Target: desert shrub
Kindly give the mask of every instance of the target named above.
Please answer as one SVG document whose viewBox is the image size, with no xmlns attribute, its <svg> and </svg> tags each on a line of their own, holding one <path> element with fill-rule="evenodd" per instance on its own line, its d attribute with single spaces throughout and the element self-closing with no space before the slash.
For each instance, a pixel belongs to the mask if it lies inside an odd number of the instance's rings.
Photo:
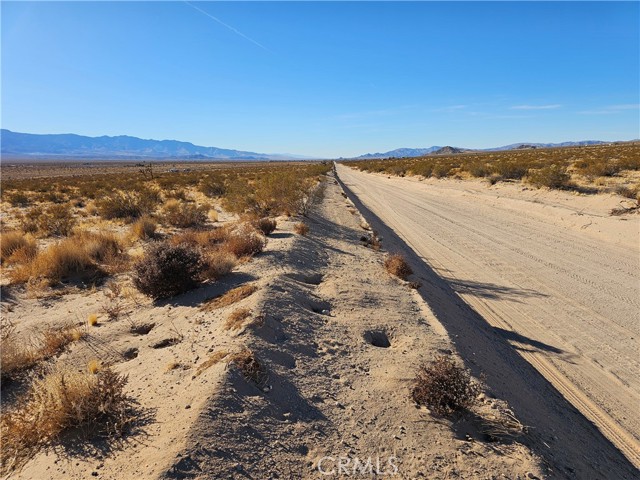
<svg viewBox="0 0 640 480">
<path fill-rule="evenodd" d="M 640 184 L 635 186 L 631 186 L 621 185 L 616 188 L 616 193 L 626 198 L 636 200 L 640 200 Z"/>
<path fill-rule="evenodd" d="M 259 215 L 280 214 L 304 214 L 306 211 L 306 206 L 308 193 L 313 184 L 311 178 L 305 178 L 294 170 L 290 169 L 269 172 L 262 176 L 257 180 L 254 188 L 255 192 L 254 196 L 258 209 L 255 213 Z"/>
<path fill-rule="evenodd" d="M 157 226 L 156 222 L 150 217 L 146 216 L 140 218 L 135 222 L 131 226 L 131 237 L 144 240 L 153 238 L 156 232 Z"/>
<path fill-rule="evenodd" d="M 137 187 L 137 197 L 139 205 L 143 215 L 152 213 L 156 208 L 156 207 L 162 203 L 162 196 L 159 190 L 145 186 L 140 186 L 142 187 Z"/>
<path fill-rule="evenodd" d="M 538 187 L 546 187 L 554 189 L 559 189 L 568 187 L 570 182 L 570 175 L 566 172 L 566 167 L 557 165 L 553 165 L 547 166 L 539 169 L 531 170 L 528 172 L 526 179 L 529 183 Z"/>
<path fill-rule="evenodd" d="M 621 166 L 615 161 L 599 158 L 582 159 L 574 164 L 575 166 L 580 173 L 588 177 L 603 177 L 601 176 L 609 177 L 614 176 L 622 170 Z"/>
<path fill-rule="evenodd" d="M 433 164 L 429 162 L 418 162 L 411 167 L 412 174 L 419 176 L 423 176 L 428 179 L 432 174 L 433 170 Z"/>
<path fill-rule="evenodd" d="M 624 156 L 618 160 L 618 165 L 621 170 L 640 170 L 640 155 L 636 154 L 634 155 Z"/>
<path fill-rule="evenodd" d="M 216 198 L 224 196 L 226 192 L 226 188 L 223 180 L 219 178 L 211 177 L 206 177 L 200 181 L 198 186 L 198 190 L 205 195 L 212 198 Z"/>
<path fill-rule="evenodd" d="M 431 365 L 424 364 L 420 366 L 413 385 L 412 394 L 414 401 L 420 405 L 425 405 L 438 415 L 446 415 L 462 409 L 468 409 L 476 403 L 481 390 L 479 385 L 472 381 L 469 372 L 464 368 L 459 366 L 452 360 L 444 356 L 438 356 Z"/>
<path fill-rule="evenodd" d="M 261 207 L 257 202 L 255 198 L 255 189 L 244 179 L 238 178 L 234 178 L 228 184 L 225 197 L 223 199 L 223 205 L 226 210 L 233 213 L 242 213 L 249 212 L 257 214 L 261 211 Z"/>
<path fill-rule="evenodd" d="M 176 189 L 172 189 L 165 193 L 166 197 L 169 199 L 177 200 L 180 201 L 187 202 L 191 201 L 188 196 L 186 190 L 182 188 L 178 188 Z"/>
<path fill-rule="evenodd" d="M 47 279 L 51 286 L 63 280 L 76 278 L 82 281 L 90 281 L 95 280 L 101 276 L 102 272 L 76 238 L 72 237 L 50 246 L 46 249 L 39 252 L 31 262 L 17 268 L 9 273 L 14 282 L 25 282 L 31 279 L 42 278 Z"/>
<path fill-rule="evenodd" d="M 131 192 L 116 191 L 99 199 L 95 202 L 99 215 L 105 219 L 131 219 L 140 217 L 145 213 L 152 211 L 150 207 L 142 202 L 139 196 Z"/>
<path fill-rule="evenodd" d="M 411 268 L 403 256 L 399 254 L 392 254 L 387 256 L 384 262 L 384 265 L 387 272 L 404 280 L 413 273 Z"/>
<path fill-rule="evenodd" d="M 493 172 L 499 175 L 504 179 L 513 179 L 518 180 L 526 175 L 530 167 L 528 164 L 520 161 L 501 158 L 491 164 Z"/>
<path fill-rule="evenodd" d="M 403 177 L 406 175 L 407 171 L 405 166 L 397 164 L 394 164 L 389 166 L 386 170 L 389 174 L 401 177 Z"/>
<path fill-rule="evenodd" d="M 53 235 L 58 236 L 68 236 L 71 232 L 76 223 L 70 208 L 69 205 L 55 204 L 48 207 L 38 219 L 38 229 L 44 234 L 49 236 Z"/>
<path fill-rule="evenodd" d="M 432 176 L 436 178 L 443 178 L 448 176 L 451 170 L 451 166 L 448 164 L 443 164 L 439 163 L 435 165 L 433 169 Z"/>
<path fill-rule="evenodd" d="M 484 177 L 489 175 L 490 169 L 486 162 L 481 160 L 474 160 L 463 164 L 463 169 L 468 172 L 474 177 Z"/>
<path fill-rule="evenodd" d="M 251 223 L 257 230 L 261 231 L 263 235 L 268 235 L 276 229 L 277 223 L 275 219 L 268 218 L 264 217 L 266 218 L 261 218 Z"/>
<path fill-rule="evenodd" d="M 3 233 L 0 236 L 0 262 L 5 263 L 24 263 L 34 258 L 37 252 L 37 243 L 30 235 L 26 235 L 18 231 L 13 231 L 9 232 Z"/>
<path fill-rule="evenodd" d="M 21 230 L 26 233 L 31 233 L 35 234 L 39 229 L 39 224 L 40 218 L 44 215 L 44 211 L 42 207 L 38 206 L 30 209 L 22 216 L 19 218 L 19 222 Z"/>
<path fill-rule="evenodd" d="M 64 432 L 79 429 L 107 435 L 118 435 L 123 433 L 126 427 L 132 420 L 132 400 L 125 395 L 124 388 L 128 379 L 105 366 L 95 374 L 67 369 L 61 369 L 50 372 L 42 378 L 35 380 L 26 396 L 18 401 L 15 407 L 4 413 L 0 422 L 0 430 L 2 434 L 2 472 L 6 473 L 20 466 L 40 449 L 56 443 Z"/>
<path fill-rule="evenodd" d="M 253 256 L 263 251 L 266 245 L 266 238 L 259 233 L 249 224 L 243 223 L 231 230 L 224 245 L 226 249 L 237 257 Z"/>
<path fill-rule="evenodd" d="M 486 178 L 489 185 L 494 185 L 499 182 L 503 180 L 503 177 L 500 175 L 496 173 L 492 173 L 487 177 Z"/>
<path fill-rule="evenodd" d="M 218 249 L 207 253 L 204 256 L 204 267 L 202 275 L 202 278 L 206 280 L 217 280 L 229 274 L 237 264 L 236 256 L 222 249 Z"/>
<path fill-rule="evenodd" d="M 162 242 L 150 246 L 142 259 L 133 266 L 133 282 L 137 289 L 144 294 L 155 299 L 168 298 L 187 291 L 197 286 L 199 277 L 203 269 L 202 257 L 198 250 L 188 245 L 183 244 L 175 246 Z"/>
<path fill-rule="evenodd" d="M 294 225 L 294 232 L 300 235 L 306 235 L 309 233 L 309 229 L 308 225 L 303 222 L 299 222 Z"/>
<path fill-rule="evenodd" d="M 8 201 L 12 206 L 17 207 L 24 207 L 28 206 L 30 202 L 30 198 L 26 194 L 22 192 L 16 192 L 8 195 Z"/>
<path fill-rule="evenodd" d="M 198 207 L 194 204 L 180 201 L 173 199 L 166 202 L 163 208 L 163 213 L 162 218 L 164 222 L 175 227 L 181 228 L 198 227 L 203 226 L 207 219 L 207 209 L 200 207 Z"/>
</svg>

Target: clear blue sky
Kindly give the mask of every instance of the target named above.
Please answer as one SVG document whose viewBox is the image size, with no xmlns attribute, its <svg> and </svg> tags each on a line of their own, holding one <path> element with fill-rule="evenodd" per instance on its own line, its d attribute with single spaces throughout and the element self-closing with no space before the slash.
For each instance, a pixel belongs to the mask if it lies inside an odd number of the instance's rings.
<svg viewBox="0 0 640 480">
<path fill-rule="evenodd" d="M 2 128 L 29 133 L 76 133 L 90 136 L 127 134 L 144 138 L 185 140 L 201 145 L 273 153 L 289 152 L 330 157 L 348 156 L 403 147 L 446 145 L 483 148 L 518 142 L 553 142 L 588 139 L 617 140 L 639 138 L 639 2 L 470 2 L 373 2 L 32 2 L 2 2 Z"/>
</svg>

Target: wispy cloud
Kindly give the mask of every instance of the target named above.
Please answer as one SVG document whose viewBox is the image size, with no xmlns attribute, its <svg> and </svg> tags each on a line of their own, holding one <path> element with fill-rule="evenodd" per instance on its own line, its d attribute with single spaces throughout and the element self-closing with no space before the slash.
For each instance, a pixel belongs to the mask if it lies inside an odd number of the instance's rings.
<svg viewBox="0 0 640 480">
<path fill-rule="evenodd" d="M 640 104 L 620 104 L 618 105 L 612 105 L 603 107 L 599 109 L 582 111 L 578 112 L 579 114 L 586 115 L 609 115 L 618 113 L 629 110 L 640 110 Z"/>
<path fill-rule="evenodd" d="M 523 105 L 518 105 L 510 107 L 510 109 L 515 110 L 550 110 L 557 109 L 562 107 L 563 106 L 559 104 L 537 105 L 530 105 L 527 104 Z"/>
<path fill-rule="evenodd" d="M 261 44 L 238 30 L 230 25 L 222 21 L 218 18 L 203 10 L 202 9 L 186 0 L 182 0 L 187 4 L 204 15 L 210 18 L 245 39 L 257 46 L 270 53 L 274 53 L 273 52 Z"/>
</svg>

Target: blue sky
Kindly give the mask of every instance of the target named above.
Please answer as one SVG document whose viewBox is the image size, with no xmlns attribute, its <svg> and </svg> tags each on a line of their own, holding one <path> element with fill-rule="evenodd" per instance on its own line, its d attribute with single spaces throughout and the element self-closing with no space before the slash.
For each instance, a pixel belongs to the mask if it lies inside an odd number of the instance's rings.
<svg viewBox="0 0 640 480">
<path fill-rule="evenodd" d="M 555 142 L 587 139 L 622 140 L 640 137 L 639 2 L 139 2 L 2 2 L 2 128 L 31 133 L 76 133 L 90 136 L 127 134 L 144 138 L 185 140 L 201 145 L 274 153 L 290 152 L 329 157 L 348 156 L 403 147 L 446 145 L 483 148 L 518 142 Z"/>
</svg>

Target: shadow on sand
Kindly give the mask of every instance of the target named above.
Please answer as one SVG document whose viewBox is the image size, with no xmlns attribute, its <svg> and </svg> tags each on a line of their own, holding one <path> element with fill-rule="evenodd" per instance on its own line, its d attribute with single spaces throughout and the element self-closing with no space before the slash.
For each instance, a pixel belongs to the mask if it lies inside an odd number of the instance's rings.
<svg viewBox="0 0 640 480">
<path fill-rule="evenodd" d="M 555 354 L 563 352 L 559 349 L 514 333 L 493 327 L 457 294 L 456 290 L 473 290 L 475 294 L 496 296 L 505 295 L 521 298 L 537 294 L 530 291 L 516 292 L 493 285 L 464 282 L 455 283 L 440 276 L 393 231 L 373 213 L 338 179 L 345 192 L 375 231 L 384 238 L 383 246 L 387 251 L 402 252 L 410 263 L 416 276 L 424 279 L 420 294 L 444 328 L 468 367 L 477 378 L 483 373 L 489 393 L 506 400 L 521 423 L 534 427 L 521 441 L 542 458 L 549 468 L 549 478 L 595 479 L 599 478 L 638 479 L 638 472 L 625 456 L 587 419 L 557 391 L 551 383 L 521 356 L 510 340 Z"/>
</svg>

